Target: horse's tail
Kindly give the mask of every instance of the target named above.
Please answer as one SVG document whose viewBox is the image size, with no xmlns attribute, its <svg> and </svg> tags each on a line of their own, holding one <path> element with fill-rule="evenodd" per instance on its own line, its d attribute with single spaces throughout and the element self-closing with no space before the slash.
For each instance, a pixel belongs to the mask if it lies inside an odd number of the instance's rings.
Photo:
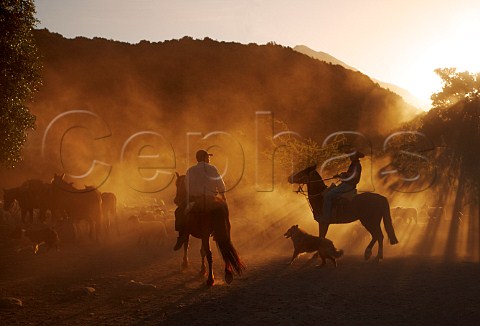
<svg viewBox="0 0 480 326">
<path fill-rule="evenodd" d="M 398 240 L 395 234 L 395 233 L 391 216 L 390 211 L 390 207 L 387 198 L 383 197 L 384 201 L 383 220 L 385 229 L 389 238 L 390 244 L 394 245 L 398 243 Z"/>
<path fill-rule="evenodd" d="M 217 245 L 219 249 L 226 264 L 227 265 L 231 266 L 235 272 L 240 276 L 245 269 L 245 266 L 240 259 L 239 255 L 238 254 L 231 241 L 229 240 L 225 240 L 221 241 L 217 241 Z"/>
<path fill-rule="evenodd" d="M 230 224 L 228 214 L 228 210 L 223 208 L 217 210 L 217 212 L 212 212 L 213 217 L 214 235 L 216 240 L 217 246 L 220 251 L 224 261 L 227 266 L 231 266 L 235 272 L 239 275 L 245 270 L 245 266 L 242 262 L 238 254 L 231 241 L 230 236 Z"/>
</svg>

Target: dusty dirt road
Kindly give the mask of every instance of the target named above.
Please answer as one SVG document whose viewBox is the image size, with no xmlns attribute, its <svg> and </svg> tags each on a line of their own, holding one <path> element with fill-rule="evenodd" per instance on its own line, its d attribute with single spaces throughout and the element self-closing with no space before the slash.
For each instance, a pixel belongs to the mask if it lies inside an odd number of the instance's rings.
<svg viewBox="0 0 480 326">
<path fill-rule="evenodd" d="M 13 297 L 22 300 L 23 307 L 4 303 L 0 305 L 0 325 L 245 325 L 249 324 L 272 325 L 309 325 L 332 324 L 349 325 L 412 324 L 476 325 L 480 317 L 480 264 L 460 260 L 447 263 L 437 258 L 414 256 L 387 258 L 379 264 L 363 261 L 362 257 L 348 254 L 341 259 L 336 269 L 329 263 L 323 268 L 316 267 L 317 261 L 309 262 L 309 255 L 301 256 L 292 266 L 287 265 L 292 251 L 291 243 L 284 238 L 277 253 L 256 252 L 239 249 L 248 267 L 247 271 L 228 285 L 223 282 L 223 269 L 216 247 L 214 251 L 216 284 L 210 288 L 205 285 L 205 279 L 198 276 L 200 258 L 198 253 L 200 240 L 191 240 L 190 269 L 181 269 L 182 252 L 172 252 L 173 238 L 162 244 L 138 245 L 131 236 L 97 245 L 88 241 L 63 246 L 60 251 L 41 252 L 36 256 L 29 252 L 16 253 L 10 250 L 1 250 L 0 297 Z"/>
</svg>

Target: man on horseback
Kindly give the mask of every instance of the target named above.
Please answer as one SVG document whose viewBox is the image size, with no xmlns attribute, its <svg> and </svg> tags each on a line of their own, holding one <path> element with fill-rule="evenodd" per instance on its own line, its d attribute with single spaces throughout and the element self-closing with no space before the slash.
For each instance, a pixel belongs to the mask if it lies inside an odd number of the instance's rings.
<svg viewBox="0 0 480 326">
<path fill-rule="evenodd" d="M 359 159 L 365 156 L 362 152 L 355 151 L 350 157 L 351 162 L 349 167 L 347 171 L 334 176 L 334 178 L 340 178 L 341 182 L 340 185 L 329 189 L 324 196 L 323 205 L 323 209 L 321 218 L 322 222 L 329 223 L 332 213 L 332 207 L 334 199 L 340 197 L 341 195 L 354 190 L 359 182 L 361 177 L 362 167 Z"/>
<path fill-rule="evenodd" d="M 186 229 L 187 216 L 189 212 L 200 214 L 209 214 L 212 210 L 220 208 L 225 209 L 228 213 L 228 208 L 225 195 L 226 188 L 223 179 L 214 165 L 209 164 L 211 154 L 204 150 L 199 150 L 196 154 L 197 164 L 189 168 L 186 173 L 185 182 L 187 193 L 187 205 L 178 207 L 175 213 L 176 221 L 176 228 L 179 233 L 174 249 L 178 251 L 188 239 L 188 233 Z M 219 193 L 221 200 L 217 196 Z"/>
</svg>

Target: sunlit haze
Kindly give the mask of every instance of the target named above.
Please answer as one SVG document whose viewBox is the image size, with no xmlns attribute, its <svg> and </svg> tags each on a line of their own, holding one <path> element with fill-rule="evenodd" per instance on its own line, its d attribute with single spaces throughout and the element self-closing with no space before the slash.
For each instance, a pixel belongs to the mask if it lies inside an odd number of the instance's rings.
<svg viewBox="0 0 480 326">
<path fill-rule="evenodd" d="M 456 67 L 461 70 L 480 71 L 480 48 L 475 40 L 480 33 L 480 23 L 477 16 L 480 11 L 480 2 L 471 0 L 448 1 L 442 0 L 415 1 L 411 0 L 377 1 L 373 0 L 357 1 L 350 0 L 330 1 L 231 1 L 173 1 L 87 0 L 83 1 L 63 0 L 37 0 L 36 5 L 40 28 L 45 28 L 71 38 L 76 36 L 97 37 L 136 43 L 141 40 L 160 41 L 190 36 L 201 39 L 208 37 L 221 41 L 264 44 L 271 41 L 286 46 L 305 45 L 317 51 L 326 52 L 372 77 L 404 88 L 427 103 L 431 94 L 440 88 L 440 80 L 433 71 L 437 68 Z"/>
<path fill-rule="evenodd" d="M 471 81 L 480 75 L 480 0 L 8 0 L 0 4 L 0 140 L 0 325 L 246 325 L 355 324 L 474 325 L 480 320 L 480 152 L 480 86 Z"/>
</svg>

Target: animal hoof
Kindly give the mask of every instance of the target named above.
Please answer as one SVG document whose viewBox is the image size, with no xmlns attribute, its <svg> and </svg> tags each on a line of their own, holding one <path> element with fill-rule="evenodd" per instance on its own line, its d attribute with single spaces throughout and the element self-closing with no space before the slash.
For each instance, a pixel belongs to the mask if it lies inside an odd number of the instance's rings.
<svg viewBox="0 0 480 326">
<path fill-rule="evenodd" d="M 372 254 L 372 251 L 367 249 L 368 250 L 365 250 L 364 256 L 365 260 L 369 260 Z"/>
<path fill-rule="evenodd" d="M 183 262 L 182 265 L 182 269 L 188 269 L 189 265 L 189 263 L 187 262 Z"/>
<path fill-rule="evenodd" d="M 233 276 L 232 272 L 228 271 L 226 271 L 225 274 L 225 282 L 228 284 L 232 283 L 234 277 Z"/>
<path fill-rule="evenodd" d="M 207 279 L 206 283 L 208 287 L 209 286 L 213 286 L 214 284 L 214 279 L 213 278 L 211 279 Z"/>
<path fill-rule="evenodd" d="M 201 277 L 204 277 L 206 274 L 206 270 L 204 270 L 202 269 L 199 273 L 198 275 Z"/>
<path fill-rule="evenodd" d="M 376 263 L 381 263 L 383 261 L 383 257 L 379 257 L 377 256 L 374 261 Z"/>
</svg>

